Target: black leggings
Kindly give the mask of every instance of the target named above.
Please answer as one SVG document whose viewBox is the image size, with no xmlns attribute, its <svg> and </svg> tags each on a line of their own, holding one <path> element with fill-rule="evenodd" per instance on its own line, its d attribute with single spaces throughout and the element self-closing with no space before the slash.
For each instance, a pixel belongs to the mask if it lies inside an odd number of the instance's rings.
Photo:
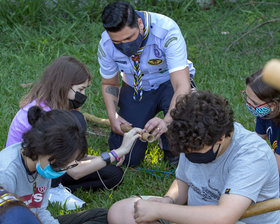
<svg viewBox="0 0 280 224">
<path fill-rule="evenodd" d="M 60 182 L 65 186 L 71 189 L 71 191 L 74 191 L 80 188 L 82 188 L 82 190 L 87 190 L 91 189 L 95 191 L 99 189 L 104 189 L 104 187 L 99 177 L 98 176 L 97 172 L 94 172 L 90 174 L 77 180 L 74 179 L 66 173 L 61 178 L 55 179 L 52 182 L 52 187 L 56 187 Z M 115 165 L 110 165 L 103 168 L 98 171 L 103 181 L 107 187 L 107 188 L 111 188 L 113 187 L 120 182 L 121 178 L 122 178 L 123 172 L 122 168 L 114 166 Z"/>
<path fill-rule="evenodd" d="M 105 209 L 99 208 L 95 208 L 93 209 L 92 209 L 76 213 L 68 214 L 56 217 L 58 219 L 60 224 L 107 224 L 107 210 Z"/>
</svg>

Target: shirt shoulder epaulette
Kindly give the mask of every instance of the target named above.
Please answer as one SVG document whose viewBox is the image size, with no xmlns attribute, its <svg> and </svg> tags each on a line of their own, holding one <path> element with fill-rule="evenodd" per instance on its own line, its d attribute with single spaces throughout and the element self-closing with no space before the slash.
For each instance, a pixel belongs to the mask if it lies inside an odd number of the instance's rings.
<svg viewBox="0 0 280 224">
<path fill-rule="evenodd" d="M 168 30 L 157 25 L 153 23 L 151 25 L 151 33 L 158 38 L 163 39 L 165 39 L 163 38 L 167 35 L 168 31 Z"/>
<path fill-rule="evenodd" d="M 110 36 L 109 36 L 107 31 L 104 31 L 101 36 L 101 40 L 103 43 L 104 45 L 109 39 L 110 41 Z"/>
</svg>

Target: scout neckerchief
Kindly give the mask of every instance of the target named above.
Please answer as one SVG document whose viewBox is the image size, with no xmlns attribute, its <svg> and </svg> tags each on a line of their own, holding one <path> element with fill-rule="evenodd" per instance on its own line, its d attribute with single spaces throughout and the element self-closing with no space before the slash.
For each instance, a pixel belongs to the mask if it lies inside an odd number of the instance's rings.
<svg viewBox="0 0 280 224">
<path fill-rule="evenodd" d="M 144 20 L 145 18 L 144 27 L 144 35 L 140 48 L 137 50 L 136 54 L 131 57 L 133 61 L 133 66 L 134 84 L 134 90 L 133 99 L 135 100 L 138 98 L 139 101 L 141 101 L 143 93 L 142 84 L 142 76 L 140 68 L 140 56 L 142 53 L 145 47 L 146 41 L 147 43 L 147 38 L 149 33 L 151 21 L 151 17 L 149 13 L 148 12 L 144 12 Z"/>
<path fill-rule="evenodd" d="M 19 201 L 16 197 L 5 190 L 4 189 L 0 189 L 0 206 L 1 206 L 8 202 L 15 201 Z"/>
</svg>

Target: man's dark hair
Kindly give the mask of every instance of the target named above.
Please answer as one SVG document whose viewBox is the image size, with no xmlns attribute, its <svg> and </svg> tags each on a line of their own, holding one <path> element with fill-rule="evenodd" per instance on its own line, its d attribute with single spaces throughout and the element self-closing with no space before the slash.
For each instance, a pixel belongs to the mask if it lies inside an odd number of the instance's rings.
<svg viewBox="0 0 280 224">
<path fill-rule="evenodd" d="M 181 96 L 178 100 L 175 107 L 171 112 L 171 117 L 174 119 L 168 127 L 167 136 L 171 150 L 176 154 L 181 152 L 186 153 L 190 151 L 188 150 L 198 151 L 204 147 L 205 145 L 210 146 L 216 143 L 224 135 L 228 138 L 233 130 L 233 112 L 227 100 L 208 91 L 198 91 L 187 95 Z"/>
<path fill-rule="evenodd" d="M 135 11 L 131 5 L 127 2 L 115 2 L 106 6 L 103 11 L 102 15 L 102 19 L 103 25 L 106 30 L 110 32 L 117 32 L 121 30 L 126 26 L 128 26 L 131 28 L 138 27 L 137 19 L 138 17 Z"/>
<path fill-rule="evenodd" d="M 34 106 L 29 109 L 28 114 L 28 120 L 32 127 L 30 130 L 23 134 L 23 143 L 22 141 L 23 154 L 33 160 L 37 160 L 39 155 L 52 155 L 49 159 L 50 162 L 54 161 L 52 166 L 59 168 L 64 168 L 66 165 L 74 160 L 81 160 L 87 153 L 88 147 L 85 135 L 85 129 L 81 125 L 79 121 L 75 115 L 69 111 L 63 110 L 54 110 L 47 112 L 43 111 L 40 107 Z"/>
</svg>

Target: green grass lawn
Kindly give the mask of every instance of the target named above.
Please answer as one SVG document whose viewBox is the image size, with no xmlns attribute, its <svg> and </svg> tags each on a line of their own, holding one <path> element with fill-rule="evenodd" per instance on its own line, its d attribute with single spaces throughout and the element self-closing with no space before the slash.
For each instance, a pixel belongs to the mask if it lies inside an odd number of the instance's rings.
<svg viewBox="0 0 280 224">
<path fill-rule="evenodd" d="M 41 75 L 45 67 L 56 58 L 63 55 L 73 55 L 87 65 L 93 75 L 91 86 L 87 90 L 88 99 L 81 110 L 106 119 L 106 109 L 103 102 L 101 91 L 101 80 L 97 58 L 97 48 L 103 28 L 100 19 L 103 8 L 110 1 L 94 0 L 73 1 L 58 0 L 56 4 L 46 0 L 19 0 L 15 1 L 5 0 L 0 0 L 0 94 L 1 98 L 0 109 L 1 126 L 0 139 L 0 149 L 4 148 L 10 123 L 19 108 L 18 103 L 21 97 L 28 92 L 29 88 L 24 88 L 19 85 L 36 81 Z M 195 81 L 199 89 L 208 90 L 226 97 L 231 104 L 235 113 L 235 119 L 249 129 L 254 131 L 254 117 L 250 115 L 245 106 L 240 93 L 245 87 L 245 78 L 263 66 L 268 59 L 280 57 L 280 22 L 269 23 L 254 30 L 252 29 L 268 20 L 272 20 L 280 16 L 280 4 L 278 0 L 264 1 L 254 1 L 237 0 L 237 4 L 226 1 L 216 0 L 216 6 L 211 6 L 209 10 L 202 10 L 194 0 L 183 1 L 169 0 L 139 0 L 130 2 L 139 10 L 151 11 L 167 15 L 175 20 L 180 27 L 187 44 L 188 52 L 188 58 L 193 62 L 196 69 Z M 87 202 L 87 208 L 98 207 L 108 208 L 116 201 L 136 194 L 151 195 L 164 195 L 175 176 L 156 177 L 141 170 L 129 168 L 122 184 L 114 191 L 83 192 L 78 190 L 75 194 Z M 89 124 L 89 130 L 98 134 L 87 134 L 91 154 L 97 154 L 108 149 L 107 142 L 109 130 Z M 155 142 L 149 146 L 146 158 L 140 167 L 169 171 L 174 170 L 163 163 L 162 154 Z M 52 205 L 49 210 L 55 215 L 68 213 L 60 207 Z M 227 50 L 232 43 L 249 31 L 247 35 Z"/>
</svg>

